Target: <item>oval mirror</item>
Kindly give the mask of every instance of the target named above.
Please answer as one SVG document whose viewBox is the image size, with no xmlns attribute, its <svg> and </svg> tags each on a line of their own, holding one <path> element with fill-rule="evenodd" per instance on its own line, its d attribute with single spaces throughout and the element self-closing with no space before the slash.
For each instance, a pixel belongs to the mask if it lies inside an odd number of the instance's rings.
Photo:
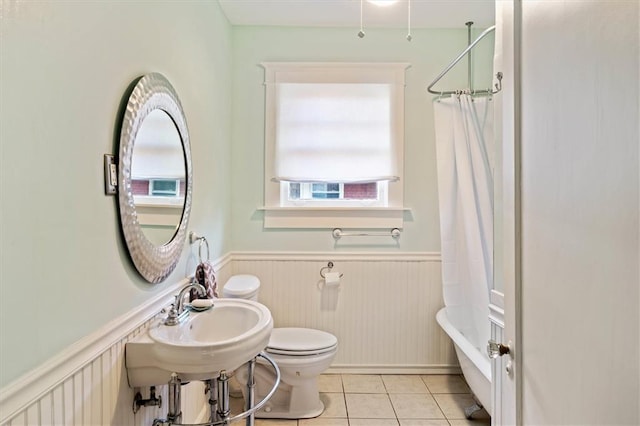
<svg viewBox="0 0 640 426">
<path fill-rule="evenodd" d="M 161 282 L 174 270 L 183 248 L 190 211 L 192 180 L 191 160 L 189 138 L 184 114 L 176 92 L 166 78 L 160 74 L 154 73 L 143 76 L 135 85 L 128 100 L 122 123 L 119 154 L 119 205 L 122 230 L 129 253 L 136 268 L 147 281 L 154 283 Z"/>
</svg>

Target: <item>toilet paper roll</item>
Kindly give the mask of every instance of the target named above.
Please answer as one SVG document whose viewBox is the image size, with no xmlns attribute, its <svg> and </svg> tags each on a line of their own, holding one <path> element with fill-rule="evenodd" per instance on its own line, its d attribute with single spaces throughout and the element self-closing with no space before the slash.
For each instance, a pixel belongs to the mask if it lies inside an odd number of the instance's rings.
<svg viewBox="0 0 640 426">
<path fill-rule="evenodd" d="M 325 273 L 325 286 L 330 287 L 336 287 L 340 285 L 340 273 L 338 272 L 329 272 Z"/>
</svg>

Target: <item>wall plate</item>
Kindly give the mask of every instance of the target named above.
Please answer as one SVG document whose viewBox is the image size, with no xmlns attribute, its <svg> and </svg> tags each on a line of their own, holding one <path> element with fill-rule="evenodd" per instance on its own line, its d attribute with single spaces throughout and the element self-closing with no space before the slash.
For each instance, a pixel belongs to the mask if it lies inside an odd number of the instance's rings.
<svg viewBox="0 0 640 426">
<path fill-rule="evenodd" d="M 114 155 L 106 154 L 104 156 L 104 169 L 105 191 L 105 195 L 113 195 L 117 193 L 117 167 Z"/>
</svg>

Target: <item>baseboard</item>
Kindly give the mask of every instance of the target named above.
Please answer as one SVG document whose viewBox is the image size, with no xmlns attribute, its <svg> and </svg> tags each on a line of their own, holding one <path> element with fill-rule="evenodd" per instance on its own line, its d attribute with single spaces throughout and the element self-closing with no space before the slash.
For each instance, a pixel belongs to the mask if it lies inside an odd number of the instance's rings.
<svg viewBox="0 0 640 426">
<path fill-rule="evenodd" d="M 391 374 L 396 375 L 439 374 L 462 374 L 460 367 L 453 365 L 400 365 L 396 366 L 382 365 L 332 365 L 324 374 Z"/>
</svg>

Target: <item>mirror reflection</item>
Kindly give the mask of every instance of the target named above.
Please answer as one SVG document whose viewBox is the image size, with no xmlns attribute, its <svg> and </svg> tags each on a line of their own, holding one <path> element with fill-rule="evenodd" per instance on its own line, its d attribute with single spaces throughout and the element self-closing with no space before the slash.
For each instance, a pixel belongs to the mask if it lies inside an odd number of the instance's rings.
<svg viewBox="0 0 640 426">
<path fill-rule="evenodd" d="M 186 170 L 181 138 L 179 132 L 170 116 L 164 111 L 156 108 L 145 117 L 136 136 L 133 149 L 131 168 L 131 186 L 139 224 L 146 238 L 156 246 L 165 244 L 171 241 L 181 221 L 185 199 L 186 181 Z"/>
</svg>

